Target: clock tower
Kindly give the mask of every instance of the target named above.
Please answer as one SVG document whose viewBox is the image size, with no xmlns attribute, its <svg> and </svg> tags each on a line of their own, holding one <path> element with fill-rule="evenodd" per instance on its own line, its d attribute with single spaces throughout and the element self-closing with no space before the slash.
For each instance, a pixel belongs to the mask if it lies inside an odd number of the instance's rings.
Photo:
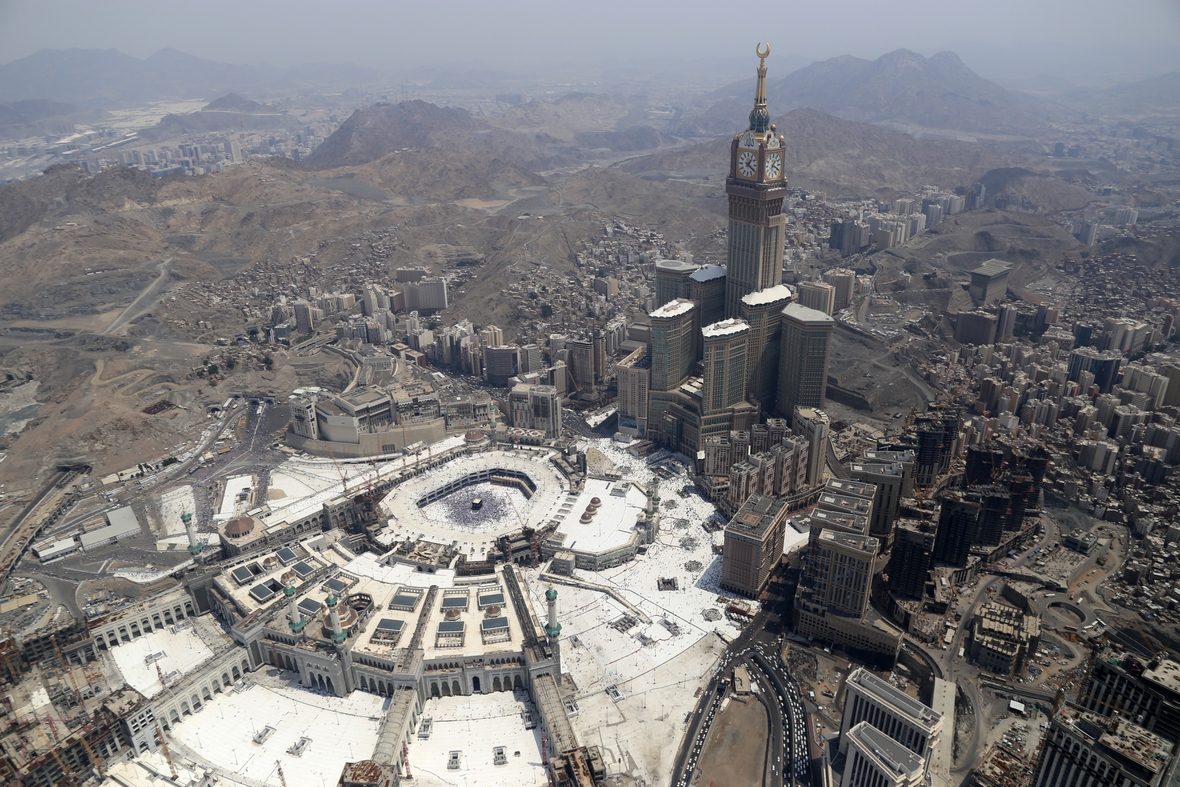
<svg viewBox="0 0 1180 787">
<path fill-rule="evenodd" d="M 766 105 L 765 59 L 770 53 L 769 45 L 758 44 L 756 53 L 760 59 L 754 107 L 749 116 L 749 127 L 735 135 L 731 144 L 731 160 L 726 185 L 729 211 L 725 318 L 740 318 L 742 296 L 778 285 L 781 281 L 785 219 L 782 208 L 787 189 L 783 157 L 784 137 L 777 135 Z"/>
</svg>

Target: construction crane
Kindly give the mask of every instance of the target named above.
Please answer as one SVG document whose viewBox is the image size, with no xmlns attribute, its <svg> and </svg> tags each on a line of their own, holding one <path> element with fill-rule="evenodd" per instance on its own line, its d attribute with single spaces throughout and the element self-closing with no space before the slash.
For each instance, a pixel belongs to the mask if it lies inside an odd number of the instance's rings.
<svg viewBox="0 0 1180 787">
<path fill-rule="evenodd" d="M 343 495 L 346 489 L 347 483 L 346 475 L 330 446 L 325 443 L 328 454 L 340 478 L 342 484 L 341 493 Z"/>
<path fill-rule="evenodd" d="M 68 684 L 73 691 L 77 702 L 81 703 L 81 696 L 72 676 L 72 671 L 69 664 L 63 655 L 56 638 L 52 640 L 62 669 L 65 672 Z"/>
<path fill-rule="evenodd" d="M 61 740 L 56 728 L 54 721 L 65 721 L 60 719 L 55 719 L 49 716 L 38 717 L 38 721 L 43 721 L 47 722 L 54 739 L 56 743 L 60 745 Z"/>
<path fill-rule="evenodd" d="M 24 735 L 19 736 L 21 753 L 23 762 L 16 768 L 16 787 L 22 787 L 22 779 L 21 770 L 27 767 L 29 760 L 27 749 L 27 741 Z"/>
<path fill-rule="evenodd" d="M 285 778 L 281 765 L 280 761 L 276 760 L 275 763 L 282 787 L 288 787 Z"/>
<path fill-rule="evenodd" d="M 80 738 L 80 742 L 87 753 L 90 759 L 92 765 L 101 780 L 102 777 L 102 766 L 104 762 L 102 758 L 97 755 L 86 740 L 85 733 Z"/>
<path fill-rule="evenodd" d="M 50 752 L 62 770 L 66 783 L 72 783 L 76 781 L 72 771 L 55 747 Z"/>
<path fill-rule="evenodd" d="M 154 720 L 156 733 L 166 760 L 170 770 L 172 781 L 176 781 L 178 777 L 178 773 L 173 762 L 172 758 L 163 733 L 160 727 L 158 720 Z"/>
</svg>

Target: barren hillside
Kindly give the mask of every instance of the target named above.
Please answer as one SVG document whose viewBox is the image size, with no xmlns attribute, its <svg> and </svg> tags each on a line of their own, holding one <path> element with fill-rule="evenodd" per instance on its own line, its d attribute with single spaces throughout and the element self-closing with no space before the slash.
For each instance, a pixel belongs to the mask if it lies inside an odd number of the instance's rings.
<svg viewBox="0 0 1180 787">
<path fill-rule="evenodd" d="M 848 121 L 811 109 L 797 109 L 775 120 L 778 131 L 786 137 L 785 169 L 792 184 L 825 190 L 830 196 L 869 196 L 881 188 L 917 189 L 926 183 L 946 188 L 969 184 L 989 170 L 1010 163 L 1013 159 L 981 145 L 951 141 L 929 141 L 870 125 Z M 657 172 L 723 176 L 729 164 L 730 137 L 725 137 L 684 148 L 634 159 L 622 165 L 623 170 L 637 174 Z"/>
</svg>

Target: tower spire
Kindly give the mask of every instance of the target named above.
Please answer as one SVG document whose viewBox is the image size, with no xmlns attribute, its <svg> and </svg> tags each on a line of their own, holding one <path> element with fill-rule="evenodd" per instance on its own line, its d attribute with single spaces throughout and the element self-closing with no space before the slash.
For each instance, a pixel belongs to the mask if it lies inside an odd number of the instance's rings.
<svg viewBox="0 0 1180 787">
<path fill-rule="evenodd" d="M 770 117 L 767 107 L 765 79 L 766 75 L 765 59 L 770 55 L 770 43 L 759 43 L 756 47 L 756 55 L 761 59 L 757 71 L 757 82 L 754 107 L 749 116 L 750 124 L 750 130 L 757 132 L 764 132 L 768 130 L 770 125 Z"/>
</svg>

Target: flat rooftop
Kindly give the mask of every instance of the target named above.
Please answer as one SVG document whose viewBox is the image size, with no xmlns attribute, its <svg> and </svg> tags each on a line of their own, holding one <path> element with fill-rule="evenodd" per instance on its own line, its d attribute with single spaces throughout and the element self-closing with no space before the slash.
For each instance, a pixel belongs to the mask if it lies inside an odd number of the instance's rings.
<svg viewBox="0 0 1180 787">
<path fill-rule="evenodd" d="M 1180 693 L 1180 664 L 1170 660 L 1160 660 L 1159 665 L 1154 669 L 1146 670 L 1143 674 L 1144 679 L 1174 694 Z"/>
<path fill-rule="evenodd" d="M 428 739 L 413 735 L 408 745 L 408 755 L 414 775 L 414 784 L 420 787 L 440 787 L 463 783 L 471 787 L 511 787 L 548 784 L 541 756 L 541 731 L 538 711 L 523 693 L 500 692 L 459 697 L 430 698 L 423 706 L 421 717 L 432 719 L 432 730 Z M 458 770 L 447 769 L 451 751 L 460 751 Z M 530 713 L 538 725 L 532 730 L 525 729 L 524 713 Z M 506 763 L 495 765 L 495 750 L 502 746 Z"/>
<path fill-rule="evenodd" d="M 580 493 L 566 496 L 557 514 L 558 530 L 566 536 L 561 548 L 593 552 L 600 552 L 624 545 L 630 540 L 639 516 L 645 509 L 647 501 L 645 489 L 627 480 L 614 481 L 597 478 L 587 478 Z M 590 521 L 584 523 L 580 520 L 596 498 L 600 502 Z"/>
<path fill-rule="evenodd" d="M 876 485 L 868 483 L 852 480 L 845 480 L 833 478 L 828 480 L 825 486 L 826 489 L 840 495 L 864 498 L 870 500 L 874 498 L 876 491 Z"/>
<path fill-rule="evenodd" d="M 993 277 L 1010 272 L 1012 265 L 996 258 L 984 262 L 978 267 L 970 272 L 974 276 Z"/>
<path fill-rule="evenodd" d="M 227 478 L 218 512 L 213 516 L 214 522 L 218 523 L 232 519 L 238 515 L 239 508 L 243 514 L 246 509 L 254 507 L 248 502 L 239 505 L 239 496 L 244 492 L 248 492 L 253 489 L 255 482 L 253 475 L 239 475 Z"/>
<path fill-rule="evenodd" d="M 772 305 L 790 300 L 794 294 L 787 285 L 780 284 L 765 289 L 749 293 L 741 298 L 742 303 L 752 307 Z"/>
<path fill-rule="evenodd" d="M 310 542 L 319 540 L 320 536 L 316 536 L 292 547 L 283 547 L 281 557 L 277 552 L 259 555 L 254 559 L 223 570 L 215 580 L 217 587 L 244 609 L 254 610 L 280 603 L 283 597 L 284 576 L 290 573 L 297 584 L 301 584 L 316 572 L 330 568 L 331 564 L 310 546 Z"/>
<path fill-rule="evenodd" d="M 869 516 L 873 500 L 862 497 L 843 495 L 824 492 L 819 496 L 818 505 L 824 508 L 861 516 Z"/>
<path fill-rule="evenodd" d="M 702 328 L 702 334 L 705 339 L 733 336 L 749 331 L 749 325 L 745 320 L 732 318 L 711 324 Z"/>
<path fill-rule="evenodd" d="M 718 265 L 707 264 L 700 267 L 695 273 L 691 274 L 689 278 L 699 283 L 711 281 L 726 276 L 726 267 Z"/>
<path fill-rule="evenodd" d="M 685 299 L 677 299 L 667 303 L 650 313 L 650 317 L 654 319 L 669 319 L 678 317 L 688 312 L 696 306 L 692 301 Z"/>
<path fill-rule="evenodd" d="M 813 526 L 838 529 L 851 533 L 862 535 L 867 535 L 869 525 L 867 516 L 843 512 L 820 509 L 814 509 L 809 516 L 809 524 Z"/>
<path fill-rule="evenodd" d="M 275 762 L 280 762 L 289 787 L 320 787 L 337 782 L 345 762 L 369 759 L 376 744 L 384 705 L 388 699 L 357 690 L 342 698 L 301 687 L 295 673 L 283 672 L 280 678 L 272 678 L 263 670 L 250 674 L 246 689 L 215 694 L 200 713 L 185 716 L 169 733 L 169 745 L 224 772 L 255 780 L 251 783 L 279 784 Z M 286 751 L 304 737 L 311 739 L 299 757 Z M 260 744 L 254 742 L 254 735 L 270 725 L 274 731 Z"/>
<path fill-rule="evenodd" d="M 111 649 L 110 653 L 126 683 L 150 700 L 164 690 L 159 679 L 161 673 L 168 683 L 173 683 L 213 655 L 212 651 L 200 637 L 192 625 L 176 631 L 165 629 L 156 630 Z"/>
<path fill-rule="evenodd" d="M 785 307 L 782 312 L 784 318 L 788 318 L 805 324 L 819 326 L 834 326 L 835 322 L 832 317 L 823 312 L 803 306 L 793 301 Z"/>
<path fill-rule="evenodd" d="M 941 715 L 929 707 L 863 668 L 858 668 L 848 678 L 848 682 L 852 683 L 868 693 L 892 706 L 912 721 L 922 726 L 932 727 L 941 719 Z"/>
<path fill-rule="evenodd" d="M 694 272 L 699 269 L 698 265 L 677 259 L 666 259 L 655 262 L 656 271 L 662 271 L 680 273 L 687 273 Z"/>
<path fill-rule="evenodd" d="M 725 531 L 761 539 L 767 530 L 784 508 L 784 503 L 778 499 L 755 494 L 742 506 L 726 526 Z"/>
<path fill-rule="evenodd" d="M 860 744 L 877 763 L 880 768 L 888 772 L 904 773 L 911 779 L 923 770 L 924 766 L 923 758 L 875 728 L 867 722 L 861 722 L 848 731 L 851 740 Z"/>
<path fill-rule="evenodd" d="M 1134 724 L 1121 720 L 1101 734 L 1100 742 L 1110 748 L 1118 752 L 1151 773 L 1157 773 L 1167 766 L 1173 746 L 1171 742 Z"/>
<path fill-rule="evenodd" d="M 874 537 L 825 529 L 819 534 L 819 540 L 831 542 L 845 547 L 855 549 L 870 554 L 875 554 L 879 541 Z"/>
</svg>

